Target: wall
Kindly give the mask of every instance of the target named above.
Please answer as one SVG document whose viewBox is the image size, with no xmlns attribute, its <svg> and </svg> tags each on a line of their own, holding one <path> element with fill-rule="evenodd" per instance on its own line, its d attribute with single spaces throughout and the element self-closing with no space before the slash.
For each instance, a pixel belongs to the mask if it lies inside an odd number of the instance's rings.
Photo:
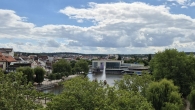
<svg viewBox="0 0 195 110">
<path fill-rule="evenodd" d="M 1 69 L 5 70 L 6 68 L 6 62 L 0 62 L 0 65 L 1 65 L 4 67 Z M 2 67 L 0 67 L 0 68 L 1 68 Z"/>
</svg>

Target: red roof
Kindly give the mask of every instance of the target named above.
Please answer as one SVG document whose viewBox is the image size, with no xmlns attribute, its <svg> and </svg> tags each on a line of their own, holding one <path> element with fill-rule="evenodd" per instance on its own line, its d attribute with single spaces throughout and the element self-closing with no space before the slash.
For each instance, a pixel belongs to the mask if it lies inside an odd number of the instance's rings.
<svg viewBox="0 0 195 110">
<path fill-rule="evenodd" d="M 11 56 L 6 56 L 2 55 L 1 51 L 0 53 L 0 62 L 16 62 L 16 60 Z"/>
</svg>

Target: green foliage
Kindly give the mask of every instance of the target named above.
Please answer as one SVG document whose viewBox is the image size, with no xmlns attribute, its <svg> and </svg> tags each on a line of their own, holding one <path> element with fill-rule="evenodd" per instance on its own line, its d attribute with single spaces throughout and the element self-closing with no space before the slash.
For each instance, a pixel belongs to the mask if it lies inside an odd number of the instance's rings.
<svg viewBox="0 0 195 110">
<path fill-rule="evenodd" d="M 147 74 L 142 74 L 142 76 L 136 75 L 138 74 L 131 75 L 127 75 L 123 76 L 123 78 L 121 80 L 117 81 L 115 81 L 115 86 L 117 89 L 129 91 L 139 92 L 144 96 L 146 96 L 146 89 L 151 82 L 153 81 L 153 77 L 150 74 L 146 73 Z"/>
<path fill-rule="evenodd" d="M 70 62 L 71 68 L 74 68 L 76 63 L 76 62 L 77 61 L 73 60 L 71 61 Z"/>
<path fill-rule="evenodd" d="M 148 61 L 144 60 L 141 61 L 144 63 L 144 66 L 148 66 L 149 65 Z"/>
<path fill-rule="evenodd" d="M 76 60 L 80 60 L 80 57 L 77 57 Z"/>
<path fill-rule="evenodd" d="M 190 110 L 195 110 L 195 90 L 192 90 L 189 95 L 188 98 L 188 99 L 190 102 Z"/>
<path fill-rule="evenodd" d="M 195 59 L 192 54 L 188 56 L 183 52 L 179 52 L 175 49 L 166 49 L 165 51 L 156 53 L 154 57 L 150 62 L 150 68 L 152 72 L 157 81 L 158 80 L 165 78 L 173 80 L 174 84 L 180 87 L 180 91 L 185 98 L 190 92 L 190 88 L 195 81 Z"/>
<path fill-rule="evenodd" d="M 148 61 L 149 63 L 152 58 L 151 54 L 149 54 L 148 57 Z"/>
<path fill-rule="evenodd" d="M 56 73 L 56 79 L 61 79 L 62 77 L 61 73 Z"/>
<path fill-rule="evenodd" d="M 65 60 L 66 59 L 62 59 L 52 65 L 53 69 L 53 73 L 66 73 L 66 76 L 69 76 L 71 73 L 71 67 L 70 63 Z"/>
<path fill-rule="evenodd" d="M 118 55 L 118 59 L 116 60 L 122 60 L 121 55 Z"/>
<path fill-rule="evenodd" d="M 179 95 L 178 87 L 174 85 L 171 81 L 164 79 L 159 82 L 152 82 L 147 89 L 146 98 L 147 96 L 148 101 L 150 101 L 155 109 L 156 110 L 181 110 L 183 107 L 182 99 L 180 93 Z"/>
<path fill-rule="evenodd" d="M 144 60 L 140 58 L 134 57 L 137 59 L 134 59 L 124 60 L 124 63 L 135 63 L 144 64 L 144 66 L 148 66 L 149 64 L 150 63 L 146 60 Z"/>
<path fill-rule="evenodd" d="M 51 80 L 55 80 L 56 79 L 56 75 L 52 73 L 50 75 L 49 73 L 48 79 Z"/>
<path fill-rule="evenodd" d="M 43 82 L 44 78 L 45 70 L 44 69 L 40 67 L 36 67 L 35 69 L 34 67 L 34 72 L 36 76 L 35 78 L 35 82 L 39 83 L 39 84 Z"/>
<path fill-rule="evenodd" d="M 34 73 L 34 72 L 32 68 L 28 67 L 19 67 L 19 69 L 18 67 L 16 71 L 18 72 L 22 72 L 25 77 L 26 75 L 27 80 L 27 84 L 29 82 L 34 82 L 34 75 L 33 77 Z"/>
<path fill-rule="evenodd" d="M 2 70 L 1 72 L 0 70 L 0 110 L 29 110 L 36 109 L 41 105 L 38 105 L 34 103 L 35 97 L 32 96 L 35 96 L 36 92 L 33 87 L 31 83 L 28 83 L 27 85 L 27 81 L 26 79 L 21 72 L 10 73 L 8 74 L 3 74 Z"/>
<path fill-rule="evenodd" d="M 63 92 L 55 97 L 53 99 L 51 102 L 47 103 L 47 108 L 45 109 L 52 110 L 115 110 L 113 109 L 120 110 L 153 110 L 152 106 L 151 104 L 147 102 L 147 100 L 138 93 L 126 91 L 124 90 L 117 90 L 113 87 L 105 86 L 102 82 L 100 83 L 92 81 L 91 80 L 90 82 L 88 78 L 81 77 L 77 77 L 72 79 L 65 82 L 64 85 L 65 88 Z"/>
<path fill-rule="evenodd" d="M 90 60 L 86 60 L 88 64 L 88 65 L 92 65 L 92 61 Z"/>
<path fill-rule="evenodd" d="M 128 60 L 124 60 L 124 63 L 134 63 L 136 61 L 134 59 L 130 59 Z"/>
<path fill-rule="evenodd" d="M 86 77 L 86 73 L 87 74 L 89 70 L 88 63 L 84 60 L 80 60 L 76 62 L 75 67 L 76 68 L 74 68 L 77 73 L 83 73 Z"/>
</svg>

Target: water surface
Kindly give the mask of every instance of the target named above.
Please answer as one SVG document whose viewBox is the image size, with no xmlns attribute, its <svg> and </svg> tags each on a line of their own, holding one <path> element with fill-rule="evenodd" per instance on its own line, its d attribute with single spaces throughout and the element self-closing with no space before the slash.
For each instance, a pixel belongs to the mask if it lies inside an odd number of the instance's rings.
<svg viewBox="0 0 195 110">
<path fill-rule="evenodd" d="M 107 74 L 106 74 L 104 70 L 103 73 L 95 73 L 97 74 L 90 73 L 87 75 L 90 81 L 91 80 L 92 81 L 96 79 L 99 81 L 103 81 L 106 80 L 107 82 L 107 84 L 111 85 L 109 86 L 114 86 L 115 80 L 120 80 L 122 77 L 122 75 Z M 56 94 L 58 94 L 62 92 L 63 90 L 63 86 L 60 86 L 56 87 L 50 89 L 42 91 L 46 93 L 50 92 Z"/>
</svg>

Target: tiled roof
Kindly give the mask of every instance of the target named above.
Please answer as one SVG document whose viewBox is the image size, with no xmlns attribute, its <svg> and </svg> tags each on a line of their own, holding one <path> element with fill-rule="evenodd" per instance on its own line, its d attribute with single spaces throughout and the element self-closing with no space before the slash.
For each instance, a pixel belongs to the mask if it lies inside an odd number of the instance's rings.
<svg viewBox="0 0 195 110">
<path fill-rule="evenodd" d="M 6 56 L 2 55 L 1 51 L 0 53 L 0 62 L 16 62 L 16 60 L 11 56 Z"/>
<path fill-rule="evenodd" d="M 11 56 L 6 56 L 7 63 L 8 62 L 16 62 L 16 60 Z"/>
</svg>

